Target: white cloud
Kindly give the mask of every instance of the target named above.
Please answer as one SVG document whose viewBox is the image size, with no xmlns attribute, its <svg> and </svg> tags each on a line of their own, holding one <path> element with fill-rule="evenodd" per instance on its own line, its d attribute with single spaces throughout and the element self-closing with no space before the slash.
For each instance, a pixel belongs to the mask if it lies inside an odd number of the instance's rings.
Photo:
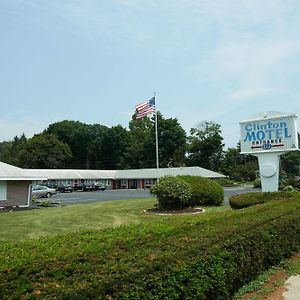
<svg viewBox="0 0 300 300">
<path fill-rule="evenodd" d="M 238 90 L 227 96 L 227 99 L 234 101 L 247 100 L 262 96 L 269 93 L 273 93 L 275 92 L 271 89 L 263 88 L 252 88 L 248 87 L 246 88 L 242 88 L 239 90 Z"/>
</svg>

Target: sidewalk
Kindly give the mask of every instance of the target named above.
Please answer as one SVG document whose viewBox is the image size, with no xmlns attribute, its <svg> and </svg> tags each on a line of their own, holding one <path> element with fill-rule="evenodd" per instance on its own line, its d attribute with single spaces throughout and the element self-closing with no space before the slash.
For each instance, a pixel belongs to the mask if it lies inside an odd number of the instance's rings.
<svg viewBox="0 0 300 300">
<path fill-rule="evenodd" d="M 283 299 L 286 300 L 299 300 L 300 298 L 300 275 L 296 275 L 298 276 L 293 276 L 289 277 L 287 281 L 285 282 L 285 286 L 287 290 L 283 294 Z"/>
</svg>

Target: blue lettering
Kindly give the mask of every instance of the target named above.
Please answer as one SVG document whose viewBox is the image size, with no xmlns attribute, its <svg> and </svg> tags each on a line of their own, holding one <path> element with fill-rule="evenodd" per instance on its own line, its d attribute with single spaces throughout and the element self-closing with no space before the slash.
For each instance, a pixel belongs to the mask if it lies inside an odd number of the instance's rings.
<svg viewBox="0 0 300 300">
<path fill-rule="evenodd" d="M 276 131 L 276 138 L 282 138 L 282 130 L 283 129 L 279 128 L 277 129 L 276 129 L 275 133 Z"/>
<path fill-rule="evenodd" d="M 291 136 L 288 131 L 288 128 L 284 128 L 284 137 L 286 138 L 290 138 Z"/>
<path fill-rule="evenodd" d="M 272 139 L 272 132 L 274 132 L 274 129 L 268 129 L 270 130 L 266 130 L 266 132 L 268 135 L 268 139 Z"/>
<path fill-rule="evenodd" d="M 247 124 L 245 128 L 247 131 L 251 131 L 252 129 L 252 124 Z"/>
<path fill-rule="evenodd" d="M 251 133 L 249 132 L 246 133 L 246 137 L 245 137 L 244 141 L 247 141 L 247 139 L 250 141 L 254 140 L 255 142 L 256 138 L 255 133 L 253 130 Z"/>
<path fill-rule="evenodd" d="M 258 140 L 264 140 L 265 138 L 265 133 L 264 132 L 260 130 L 260 131 L 257 132 L 256 136 Z"/>
</svg>

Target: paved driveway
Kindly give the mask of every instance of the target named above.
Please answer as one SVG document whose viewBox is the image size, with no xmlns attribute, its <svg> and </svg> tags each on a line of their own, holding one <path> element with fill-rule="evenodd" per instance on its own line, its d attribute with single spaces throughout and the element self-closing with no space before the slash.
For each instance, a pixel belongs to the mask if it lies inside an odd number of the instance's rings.
<svg viewBox="0 0 300 300">
<path fill-rule="evenodd" d="M 254 188 L 250 186 L 242 186 L 238 187 L 232 187 L 224 188 L 224 204 L 229 205 L 229 197 L 233 195 L 247 193 L 257 192 L 261 192 L 261 189 L 257 188 Z"/>
<path fill-rule="evenodd" d="M 80 191 L 71 193 L 59 193 L 53 196 L 51 200 L 56 201 L 66 205 L 75 204 L 86 203 L 99 202 L 128 199 L 147 198 L 153 197 L 148 190 L 141 190 L 112 190 L 102 191 L 84 192 Z M 231 195 L 252 192 L 257 192 L 261 189 L 255 189 L 251 187 L 232 187 L 230 188 L 224 188 L 224 204 L 228 205 L 229 198 Z"/>
<path fill-rule="evenodd" d="M 53 196 L 51 200 L 56 201 L 66 205 L 73 204 L 85 203 L 100 202 L 118 200 L 132 199 L 143 198 L 148 198 L 152 197 L 148 190 L 109 190 L 105 191 L 91 191 L 93 192 L 85 191 L 87 192 L 79 191 L 71 193 L 59 193 Z"/>
</svg>

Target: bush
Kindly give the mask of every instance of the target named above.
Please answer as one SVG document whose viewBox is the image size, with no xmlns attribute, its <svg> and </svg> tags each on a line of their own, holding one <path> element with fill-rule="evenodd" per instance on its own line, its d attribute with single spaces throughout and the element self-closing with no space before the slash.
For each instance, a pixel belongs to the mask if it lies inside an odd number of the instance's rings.
<svg viewBox="0 0 300 300">
<path fill-rule="evenodd" d="M 300 189 L 300 180 L 298 179 L 288 179 L 285 183 L 285 185 L 289 185 L 295 188 L 296 189 Z"/>
<path fill-rule="evenodd" d="M 286 192 L 253 192 L 255 193 L 250 193 L 234 195 L 229 198 L 229 203 L 232 209 L 240 209 L 252 206 L 274 200 L 288 199 L 293 197 L 292 193 Z"/>
<path fill-rule="evenodd" d="M 158 201 L 158 209 L 180 209 L 191 206 L 190 197 L 191 199 L 191 190 L 188 184 L 182 180 L 176 177 L 168 176 L 163 177 L 155 184 L 150 188 L 150 192 L 157 197 Z"/>
<path fill-rule="evenodd" d="M 281 170 L 279 173 L 279 181 L 278 186 L 279 184 L 279 190 L 283 190 L 284 186 L 285 187 L 288 180 L 288 177 L 285 171 Z"/>
<path fill-rule="evenodd" d="M 292 254 L 300 245 L 300 197 L 294 194 L 295 200 L 271 202 L 245 210 L 224 212 L 220 215 L 198 215 L 181 218 L 174 217 L 155 222 L 121 227 L 99 231 L 82 232 L 23 242 L 0 243 L 0 299 L 172 299 L 232 299 L 234 294 L 241 286 L 255 278 L 261 273 L 278 263 Z"/>
<path fill-rule="evenodd" d="M 294 192 L 297 190 L 291 185 L 286 185 L 283 189 L 284 192 L 291 192 L 289 193 Z"/>
<path fill-rule="evenodd" d="M 188 184 L 191 188 L 192 195 L 191 198 L 191 206 L 204 205 L 221 205 L 224 200 L 224 191 L 221 185 L 220 186 L 217 182 L 210 179 L 196 176 L 177 176 Z"/>
<path fill-rule="evenodd" d="M 260 188 L 261 186 L 261 179 L 260 178 L 256 178 L 253 183 L 253 187 L 256 188 Z"/>
<path fill-rule="evenodd" d="M 228 178 L 219 178 L 217 179 L 213 180 L 222 186 L 225 187 L 235 186 L 233 185 L 235 185 L 235 181 Z"/>
</svg>

